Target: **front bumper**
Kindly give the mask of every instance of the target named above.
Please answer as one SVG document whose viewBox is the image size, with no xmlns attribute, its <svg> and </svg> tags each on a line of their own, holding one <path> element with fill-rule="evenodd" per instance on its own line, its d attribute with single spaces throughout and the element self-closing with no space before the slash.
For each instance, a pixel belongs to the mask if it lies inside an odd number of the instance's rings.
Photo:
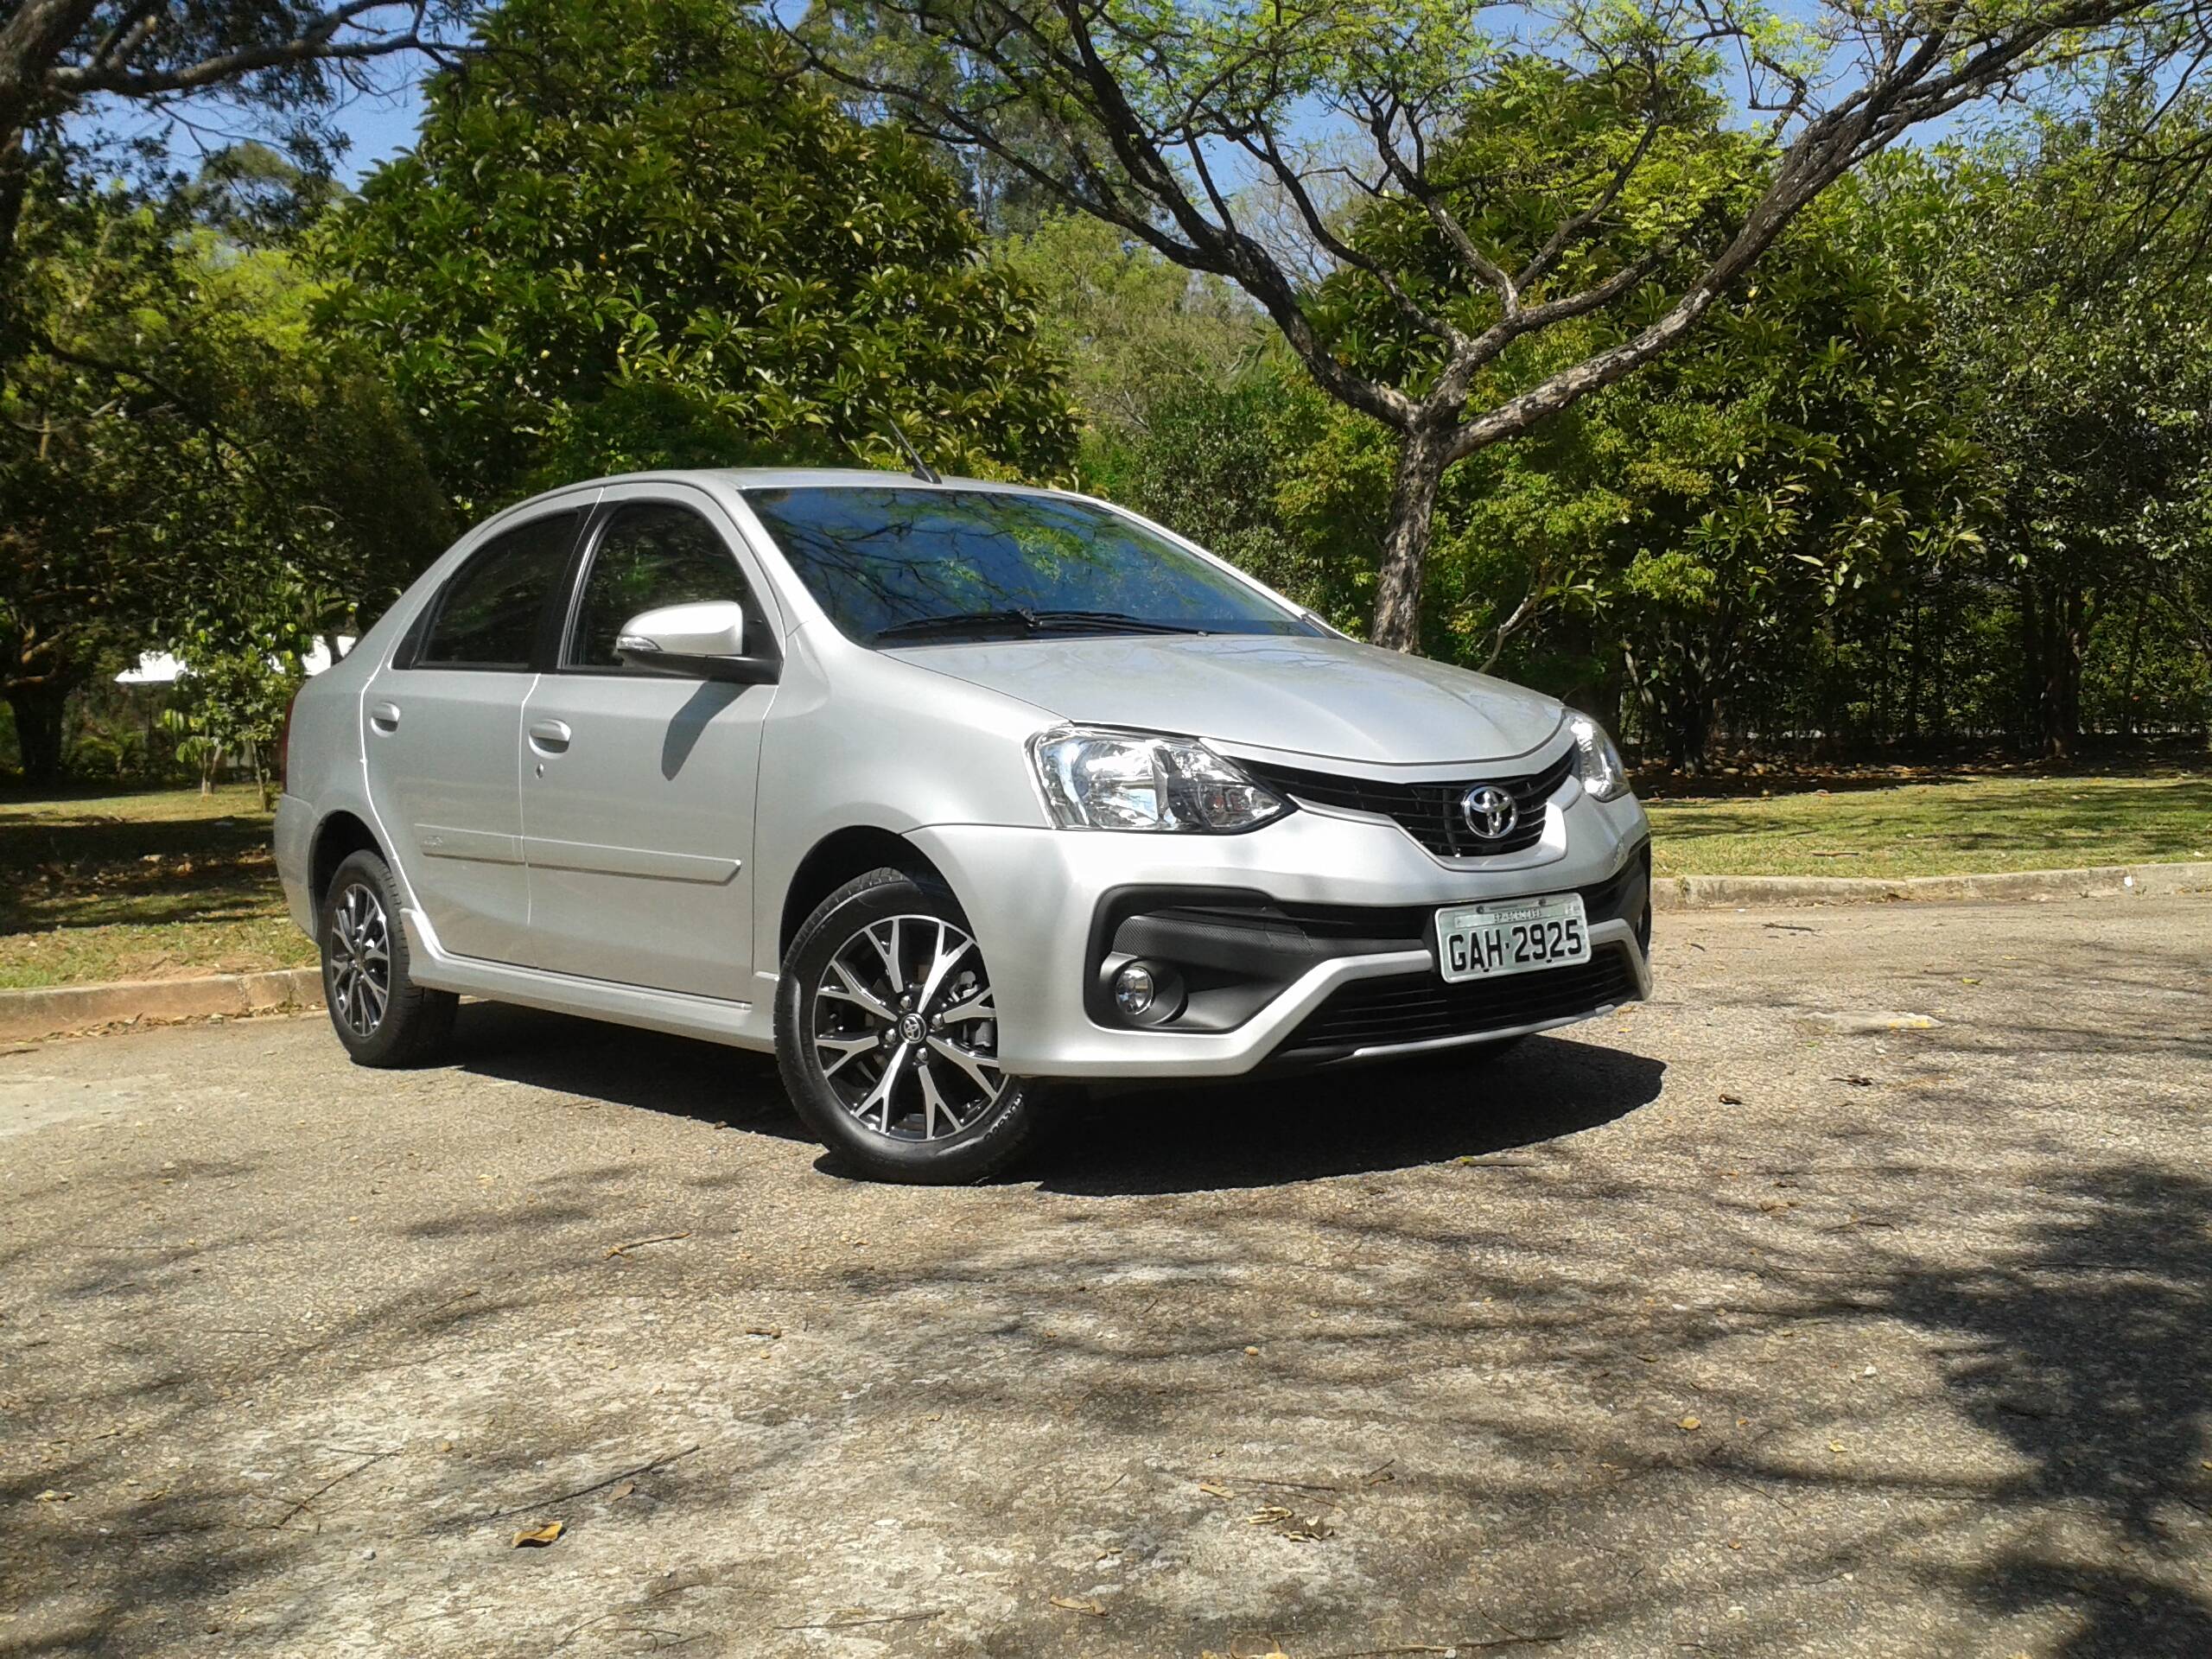
<svg viewBox="0 0 2212 1659">
<path fill-rule="evenodd" d="M 1236 1077 L 1269 1063 L 1369 1058 L 1484 1041 L 1567 1023 L 1649 995 L 1647 820 L 1633 798 L 1599 804 L 1570 784 L 1547 806 L 1543 837 L 1526 851 L 1493 859 L 1438 860 L 1387 819 L 1306 808 L 1245 836 L 1181 836 L 963 825 L 936 825 L 911 835 L 955 889 L 994 971 L 1000 1062 L 1011 1075 L 1063 1079 Z M 1162 910 L 1205 912 L 1248 928 L 1238 909 L 1255 918 L 1274 969 L 1242 978 L 1174 1027 L 1144 1028 L 1122 1024 L 1101 996 L 1101 964 Z M 1479 987 L 1446 987 L 1437 974 L 1428 912 L 1453 904 L 1575 891 L 1591 903 L 1592 969 L 1548 969 Z M 1594 896 L 1632 887 L 1629 914 L 1606 915 Z"/>
</svg>

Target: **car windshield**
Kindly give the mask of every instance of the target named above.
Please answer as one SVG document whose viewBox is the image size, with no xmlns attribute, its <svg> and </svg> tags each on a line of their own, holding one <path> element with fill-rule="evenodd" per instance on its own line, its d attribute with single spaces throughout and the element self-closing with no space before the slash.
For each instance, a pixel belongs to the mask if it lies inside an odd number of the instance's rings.
<svg viewBox="0 0 2212 1659">
<path fill-rule="evenodd" d="M 860 644 L 891 645 L 1065 633 L 1300 633 L 1317 632 L 1311 622 L 1214 565 L 1128 518 L 1083 502 L 1040 494 L 884 486 L 755 488 L 746 497 L 809 589 L 845 635 Z"/>
</svg>

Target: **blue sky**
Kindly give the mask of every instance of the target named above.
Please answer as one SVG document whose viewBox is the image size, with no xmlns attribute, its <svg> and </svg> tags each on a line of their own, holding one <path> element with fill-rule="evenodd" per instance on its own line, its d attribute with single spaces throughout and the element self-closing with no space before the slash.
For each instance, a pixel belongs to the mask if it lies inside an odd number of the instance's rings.
<svg viewBox="0 0 2212 1659">
<path fill-rule="evenodd" d="M 264 135 L 266 124 L 222 99 L 202 96 L 191 99 L 176 117 L 150 118 L 138 109 L 111 104 L 98 105 L 78 121 L 80 127 L 130 137 L 151 130 L 164 131 L 176 167 L 189 172 L 202 153 L 240 139 Z M 391 90 L 359 95 L 330 113 L 331 124 L 352 141 L 337 174 L 343 183 L 353 187 L 379 162 L 413 144 L 421 113 L 418 77 L 393 75 Z"/>
</svg>

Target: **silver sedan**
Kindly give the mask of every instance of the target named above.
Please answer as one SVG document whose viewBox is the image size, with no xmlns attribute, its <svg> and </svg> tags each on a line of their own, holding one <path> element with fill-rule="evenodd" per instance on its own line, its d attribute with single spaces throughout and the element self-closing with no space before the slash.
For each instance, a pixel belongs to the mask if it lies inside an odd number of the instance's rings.
<svg viewBox="0 0 2212 1659">
<path fill-rule="evenodd" d="M 1058 1086 L 1097 1079 L 1199 1079 L 1498 1043 L 1649 995 L 1649 828 L 1606 734 L 1549 696 L 1351 640 L 1219 558 L 1113 505 L 1063 493 L 862 471 L 712 471 L 636 475 L 575 485 L 512 506 L 464 537 L 293 708 L 275 836 L 291 912 L 321 944 L 329 1012 L 340 1042 L 365 1065 L 434 1060 L 467 994 L 775 1052 L 797 1109 L 856 1169 L 902 1181 L 977 1179 L 1020 1152 Z"/>
</svg>

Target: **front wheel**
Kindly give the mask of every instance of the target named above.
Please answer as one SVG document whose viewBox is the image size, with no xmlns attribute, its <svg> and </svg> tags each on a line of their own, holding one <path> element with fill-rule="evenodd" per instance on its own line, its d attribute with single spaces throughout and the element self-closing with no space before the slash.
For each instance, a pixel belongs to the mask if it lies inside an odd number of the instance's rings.
<svg viewBox="0 0 2212 1659">
<path fill-rule="evenodd" d="M 988 969 L 957 903 L 941 884 L 886 868 L 863 875 L 832 893 L 803 925 L 785 957 L 778 992 L 777 1051 L 783 1079 L 798 1111 L 819 1137 L 873 1178 L 896 1182 L 949 1184 L 980 1180 L 1009 1163 L 1032 1139 L 1038 1125 L 1039 1084 L 1005 1076 L 997 1065 L 997 1016 Z"/>
</svg>

